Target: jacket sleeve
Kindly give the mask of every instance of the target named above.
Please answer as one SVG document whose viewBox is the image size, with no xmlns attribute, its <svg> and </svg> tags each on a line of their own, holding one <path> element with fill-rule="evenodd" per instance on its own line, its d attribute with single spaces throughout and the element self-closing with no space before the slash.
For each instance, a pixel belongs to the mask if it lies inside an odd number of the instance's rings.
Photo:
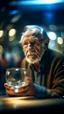
<svg viewBox="0 0 64 114">
<path fill-rule="evenodd" d="M 64 56 L 59 56 L 61 57 L 56 57 L 56 59 L 55 59 L 53 64 L 52 67 L 52 73 L 53 71 L 52 76 L 52 88 L 51 89 L 47 89 L 47 94 L 51 97 L 63 97 L 64 95 Z"/>
</svg>

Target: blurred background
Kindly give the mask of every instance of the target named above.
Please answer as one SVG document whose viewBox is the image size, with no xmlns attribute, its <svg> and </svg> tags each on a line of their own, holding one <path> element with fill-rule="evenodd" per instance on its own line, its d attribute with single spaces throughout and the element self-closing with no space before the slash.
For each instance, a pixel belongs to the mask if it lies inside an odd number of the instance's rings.
<svg viewBox="0 0 64 114">
<path fill-rule="evenodd" d="M 20 62 L 21 62 L 24 56 L 21 45 L 20 46 L 19 42 L 23 28 L 27 25 L 39 25 L 43 27 L 46 31 L 50 39 L 49 48 L 50 48 L 57 51 L 61 53 L 64 53 L 64 0 L 0 0 L 0 76 L 2 81 L 3 81 L 2 76 L 5 72 L 5 70 L 6 68 L 20 66 Z"/>
</svg>

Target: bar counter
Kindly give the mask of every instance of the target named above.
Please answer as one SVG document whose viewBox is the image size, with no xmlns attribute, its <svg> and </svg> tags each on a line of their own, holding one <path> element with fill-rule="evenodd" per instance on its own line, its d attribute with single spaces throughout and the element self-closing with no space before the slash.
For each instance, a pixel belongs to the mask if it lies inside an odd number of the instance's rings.
<svg viewBox="0 0 64 114">
<path fill-rule="evenodd" d="M 47 112 L 48 114 L 48 110 L 49 112 L 52 108 L 52 112 L 55 111 L 56 108 L 59 113 L 60 109 L 62 111 L 63 110 L 64 112 L 64 98 L 56 98 L 50 99 L 52 98 L 48 99 L 37 99 L 32 96 L 22 97 L 14 97 L 4 96 L 0 96 L 0 113 L 3 112 L 10 112 L 8 111 L 13 112 L 19 112 L 17 111 L 25 112 L 25 110 L 27 114 L 28 111 L 32 112 L 37 111 L 37 113 L 40 109 L 41 113 L 43 110 L 43 112 Z"/>
</svg>

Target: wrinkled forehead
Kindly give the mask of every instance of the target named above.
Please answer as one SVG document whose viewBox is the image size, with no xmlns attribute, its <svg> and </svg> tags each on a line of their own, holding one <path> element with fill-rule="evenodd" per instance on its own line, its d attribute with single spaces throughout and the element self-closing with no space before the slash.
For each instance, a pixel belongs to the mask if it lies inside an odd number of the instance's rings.
<svg viewBox="0 0 64 114">
<path fill-rule="evenodd" d="M 40 29 L 34 28 L 33 29 L 29 29 L 25 31 L 21 38 L 21 42 L 22 42 L 27 39 L 29 40 L 30 39 L 39 40 L 44 38 L 41 33 Z"/>
<path fill-rule="evenodd" d="M 26 33 L 25 31 L 24 36 L 28 37 L 27 36 L 29 37 L 31 35 L 36 36 L 34 35 L 41 34 L 41 31 L 38 29 L 36 28 L 32 28 L 34 29 L 30 29 L 26 30 Z"/>
</svg>

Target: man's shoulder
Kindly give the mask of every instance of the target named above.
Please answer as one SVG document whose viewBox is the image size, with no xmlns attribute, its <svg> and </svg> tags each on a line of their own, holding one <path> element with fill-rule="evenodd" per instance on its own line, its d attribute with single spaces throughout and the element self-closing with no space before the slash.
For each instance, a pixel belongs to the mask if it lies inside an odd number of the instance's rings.
<svg viewBox="0 0 64 114">
<path fill-rule="evenodd" d="M 60 52 L 55 50 L 49 49 L 48 48 L 48 53 L 53 57 L 59 57 L 57 58 L 61 57 L 59 58 L 64 58 L 64 55 Z"/>
</svg>

